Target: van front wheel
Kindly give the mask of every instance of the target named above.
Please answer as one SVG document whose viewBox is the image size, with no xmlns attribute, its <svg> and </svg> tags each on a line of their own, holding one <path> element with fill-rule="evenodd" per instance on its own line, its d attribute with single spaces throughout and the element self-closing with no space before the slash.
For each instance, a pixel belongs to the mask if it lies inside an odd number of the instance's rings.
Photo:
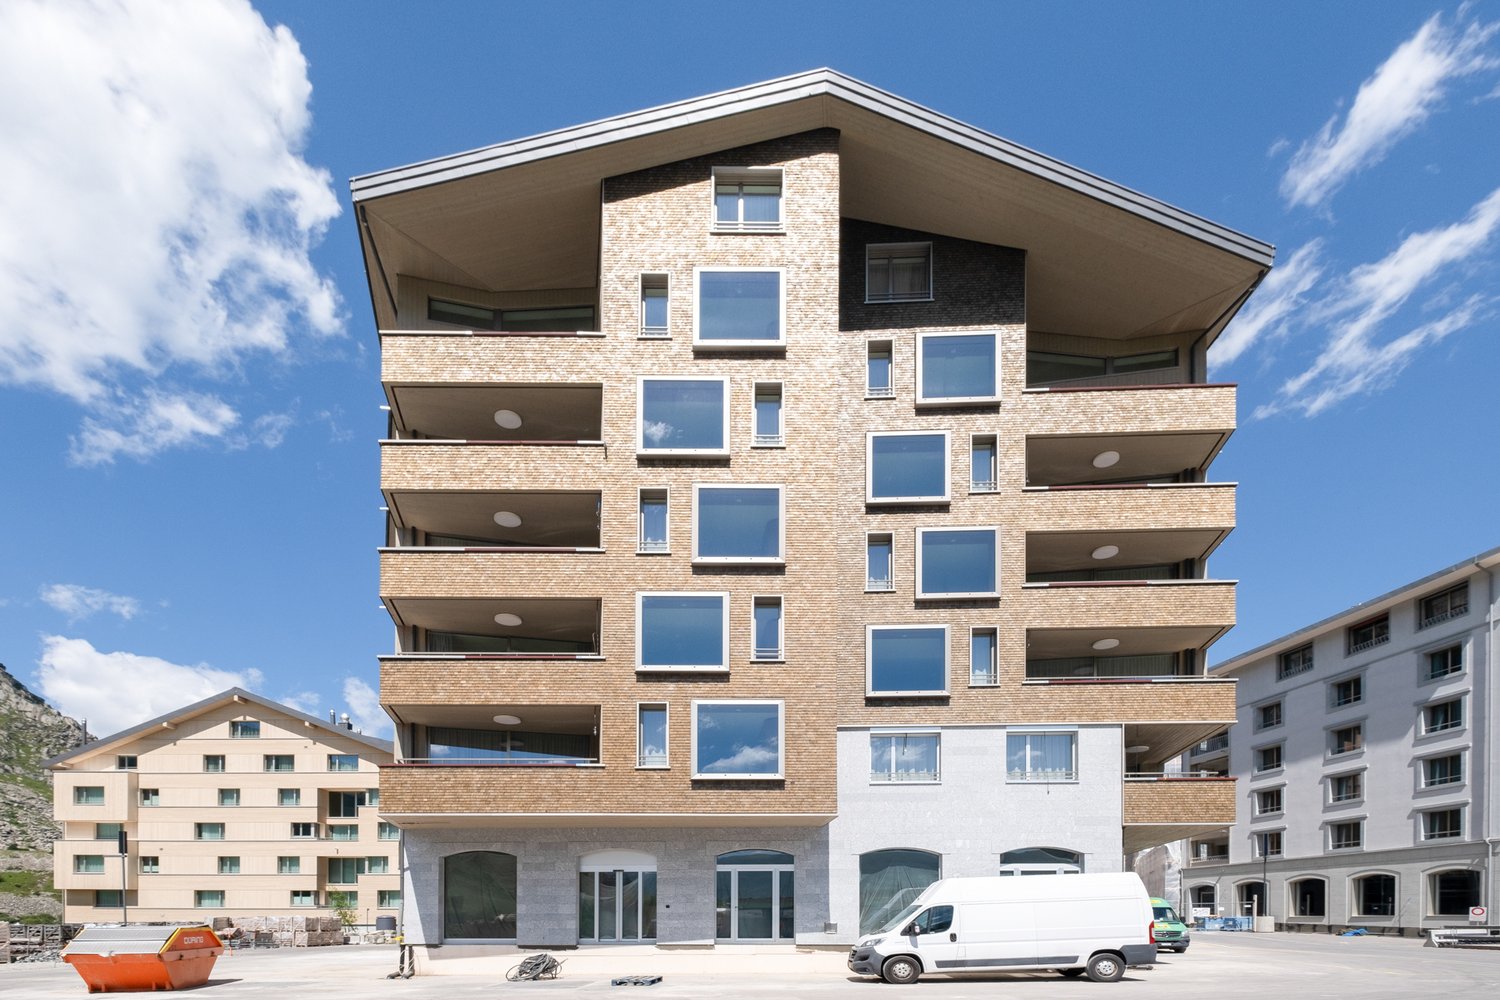
<svg viewBox="0 0 1500 1000">
<path fill-rule="evenodd" d="M 1092 956 L 1088 961 L 1086 969 L 1089 978 L 1096 982 L 1115 982 L 1121 979 L 1124 973 L 1125 967 L 1123 960 L 1117 955 L 1110 953 L 1102 953 Z"/>
<path fill-rule="evenodd" d="M 888 982 L 894 984 L 908 984 L 916 981 L 921 973 L 921 966 L 917 960 L 909 956 L 894 956 L 886 961 L 882 967 L 882 976 Z"/>
</svg>

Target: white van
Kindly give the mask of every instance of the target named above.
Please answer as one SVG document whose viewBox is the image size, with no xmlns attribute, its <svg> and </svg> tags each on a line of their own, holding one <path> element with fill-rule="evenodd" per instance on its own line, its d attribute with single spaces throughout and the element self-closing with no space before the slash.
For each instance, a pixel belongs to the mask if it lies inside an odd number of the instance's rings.
<svg viewBox="0 0 1500 1000">
<path fill-rule="evenodd" d="M 1152 964 L 1157 953 L 1151 932 L 1153 913 L 1144 885 L 1135 873 L 945 878 L 934 883 L 883 927 L 860 941 L 850 952 L 848 967 L 857 974 L 881 977 L 892 983 L 911 983 L 924 973 L 1008 972 L 1054 969 L 1066 977 L 1086 974 L 1097 983 L 1119 981 L 1127 967 Z"/>
</svg>

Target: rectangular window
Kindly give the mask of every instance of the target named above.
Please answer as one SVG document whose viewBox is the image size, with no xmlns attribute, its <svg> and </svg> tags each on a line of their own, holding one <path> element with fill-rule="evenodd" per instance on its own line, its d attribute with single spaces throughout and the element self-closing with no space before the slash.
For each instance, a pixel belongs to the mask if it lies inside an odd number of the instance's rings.
<svg viewBox="0 0 1500 1000">
<path fill-rule="evenodd" d="M 328 839 L 339 841 L 358 841 L 358 824 L 329 824 L 327 828 Z"/>
<path fill-rule="evenodd" d="M 933 528 L 918 527 L 916 531 L 916 599 L 954 599 L 998 596 L 1000 546 L 997 527 Z"/>
<path fill-rule="evenodd" d="M 331 772 L 353 772 L 359 770 L 359 756 L 352 754 L 328 754 L 327 759 L 327 770 Z"/>
<path fill-rule="evenodd" d="M 225 835 L 225 824 L 220 822 L 199 822 L 194 824 L 194 840 L 223 840 Z"/>
<path fill-rule="evenodd" d="M 729 446 L 728 388 L 727 379 L 722 377 L 640 376 L 637 380 L 637 454 L 644 456 L 682 456 L 727 455 Z"/>
<path fill-rule="evenodd" d="M 1266 729 L 1278 727 L 1282 724 L 1283 718 L 1282 702 L 1277 701 L 1258 706 L 1256 711 L 1257 729 Z"/>
<path fill-rule="evenodd" d="M 1462 809 L 1458 807 L 1422 812 L 1423 830 L 1423 840 L 1458 838 L 1462 836 Z"/>
<path fill-rule="evenodd" d="M 718 231 L 738 231 L 753 232 L 778 231 L 782 229 L 782 169 L 767 167 L 716 167 L 712 169 L 713 189 L 713 230 Z"/>
<path fill-rule="evenodd" d="M 1038 351 L 1027 351 L 1027 383 L 1031 386 L 1053 385 L 1073 381 L 1097 380 L 1110 376 L 1121 376 L 1176 368 L 1178 364 L 1176 349 L 1114 357 L 1106 357 Z"/>
<path fill-rule="evenodd" d="M 970 684 L 974 686 L 993 686 L 998 684 L 997 639 L 997 630 L 993 628 L 973 628 L 970 634 L 970 659 L 971 669 Z"/>
<path fill-rule="evenodd" d="M 300 856 L 278 856 L 277 869 L 278 874 L 300 874 Z"/>
<path fill-rule="evenodd" d="M 1362 821 L 1351 821 L 1331 824 L 1330 829 L 1330 850 L 1359 849 L 1362 845 Z"/>
<path fill-rule="evenodd" d="M 753 638 L 752 659 L 760 661 L 780 661 L 784 658 L 783 641 L 783 605 L 781 596 L 765 596 L 753 597 Z"/>
<path fill-rule="evenodd" d="M 359 809 L 367 805 L 367 793 L 363 791 L 356 792 L 328 792 L 328 816 L 335 818 L 357 818 L 359 814 Z"/>
<path fill-rule="evenodd" d="M 399 828 L 395 824 L 383 821 L 379 823 L 377 830 L 377 840 L 392 841 L 399 840 L 400 836 Z"/>
<path fill-rule="evenodd" d="M 997 441 L 995 435 L 972 435 L 971 440 L 971 470 L 970 493 L 991 493 L 998 491 Z"/>
<path fill-rule="evenodd" d="M 140 804 L 143 807 L 154 807 L 160 805 L 160 793 L 159 789 L 153 788 L 143 788 L 139 790 Z"/>
<path fill-rule="evenodd" d="M 229 723 L 229 734 L 231 738 L 240 739 L 259 738 L 261 725 L 259 721 L 246 721 L 236 720 Z"/>
<path fill-rule="evenodd" d="M 892 573 L 893 563 L 893 539 L 890 533 L 868 533 L 867 538 L 867 558 L 866 591 L 875 592 L 886 592 L 894 590 Z"/>
<path fill-rule="evenodd" d="M 386 856 L 373 856 L 365 859 L 366 864 L 365 869 L 368 874 L 375 875 L 384 875 L 390 873 L 390 858 Z"/>
<path fill-rule="evenodd" d="M 160 874 L 160 861 L 159 856 L 147 856 L 143 855 L 139 857 L 139 870 L 141 874 Z"/>
<path fill-rule="evenodd" d="M 1255 812 L 1257 816 L 1261 816 L 1281 813 L 1283 809 L 1283 790 L 1278 788 L 1259 791 L 1255 793 Z"/>
<path fill-rule="evenodd" d="M 1426 677 L 1430 680 L 1437 679 L 1463 671 L 1462 648 L 1459 644 L 1427 653 L 1427 666 Z"/>
<path fill-rule="evenodd" d="M 694 484 L 693 493 L 692 553 L 694 562 L 733 563 L 781 563 L 784 559 L 785 515 L 785 492 L 780 485 Z"/>
<path fill-rule="evenodd" d="M 1007 733 L 1007 781 L 1019 782 L 1073 781 L 1077 779 L 1076 758 L 1076 732 L 1035 732 L 1013 730 Z"/>
<path fill-rule="evenodd" d="M 219 856 L 217 864 L 217 869 L 219 874 L 240 874 L 240 858 L 237 856 Z"/>
<path fill-rule="evenodd" d="M 1418 603 L 1417 628 L 1422 629 L 1467 613 L 1469 608 L 1468 586 L 1466 582 L 1436 594 L 1422 598 Z"/>
<path fill-rule="evenodd" d="M 1330 731 L 1329 755 L 1339 755 L 1363 750 L 1363 737 L 1362 724 L 1355 724 L 1347 726 L 1339 727 Z"/>
<path fill-rule="evenodd" d="M 428 319 L 474 330 L 496 330 L 516 332 L 577 332 L 597 329 L 593 305 L 550 307 L 505 310 L 432 298 L 428 299 Z"/>
<path fill-rule="evenodd" d="M 728 669 L 728 593 L 637 593 L 637 669 L 643 671 L 669 671 L 684 670 L 711 671 Z"/>
<path fill-rule="evenodd" d="M 204 755 L 202 759 L 203 767 L 203 771 L 209 773 L 221 773 L 225 771 L 225 757 L 222 755 Z"/>
<path fill-rule="evenodd" d="M 104 870 L 104 855 L 75 855 L 73 872 L 80 874 L 102 874 Z"/>
<path fill-rule="evenodd" d="M 312 890 L 290 890 L 290 906 L 308 908 L 317 906 L 316 891 Z"/>
<path fill-rule="evenodd" d="M 1346 652 L 1352 655 L 1385 643 L 1389 640 L 1389 619 L 1387 614 L 1350 627 L 1346 631 Z"/>
<path fill-rule="evenodd" d="M 908 243 L 872 244 L 866 246 L 866 301 L 870 303 L 920 301 L 930 301 L 932 297 L 932 245 L 929 241 Z"/>
<path fill-rule="evenodd" d="M 401 891 L 393 889 L 383 889 L 377 891 L 377 908 L 384 909 L 395 909 L 400 907 L 401 903 Z"/>
<path fill-rule="evenodd" d="M 1336 803 L 1354 801 L 1362 798 L 1362 772 L 1349 773 L 1330 777 L 1330 801 Z"/>
<path fill-rule="evenodd" d="M 329 884 L 344 885 L 356 884 L 359 876 L 364 873 L 364 858 L 329 858 L 327 863 L 328 867 L 327 881 Z"/>
<path fill-rule="evenodd" d="M 94 839 L 98 840 L 117 841 L 119 836 L 123 829 L 123 823 L 112 822 L 110 823 L 95 823 Z"/>
<path fill-rule="evenodd" d="M 870 738 L 870 753 L 871 759 L 870 782 L 875 783 L 938 783 L 940 779 L 940 734 L 934 731 L 904 732 L 872 732 Z"/>
<path fill-rule="evenodd" d="M 379 788 L 371 788 L 364 792 L 364 800 L 362 804 L 372 807 L 378 807 L 380 804 Z"/>
<path fill-rule="evenodd" d="M 993 405 L 1000 400 L 1000 380 L 998 334 L 991 332 L 959 332 L 923 333 L 918 335 L 916 366 L 917 406 Z"/>
<path fill-rule="evenodd" d="M 1331 708 L 1337 708 L 1360 703 L 1363 699 L 1363 689 L 1362 676 L 1356 676 L 1331 683 L 1329 687 L 1329 699 Z"/>
<path fill-rule="evenodd" d="M 1254 770 L 1258 773 L 1279 769 L 1282 765 L 1282 744 L 1274 744 L 1269 746 L 1260 748 L 1255 751 L 1255 766 Z"/>
<path fill-rule="evenodd" d="M 73 801 L 75 805 L 92 806 L 103 806 L 105 802 L 105 792 L 103 786 L 76 786 L 74 790 Z"/>
<path fill-rule="evenodd" d="M 893 697 L 923 695 L 942 696 L 947 695 L 948 628 L 943 625 L 868 625 L 867 630 L 867 697 Z"/>
<path fill-rule="evenodd" d="M 291 807 L 300 806 L 301 800 L 300 789 L 294 788 L 282 788 L 278 790 L 278 796 L 277 800 L 278 806 Z"/>
<path fill-rule="evenodd" d="M 1280 654 L 1278 661 L 1278 669 L 1277 678 L 1281 679 L 1305 672 L 1313 667 L 1313 646 L 1308 644 Z"/>
<path fill-rule="evenodd" d="M 198 908 L 222 908 L 225 904 L 225 894 L 223 890 L 194 890 L 194 906 Z"/>
<path fill-rule="evenodd" d="M 638 494 L 638 506 L 639 516 L 637 553 L 642 554 L 661 554 L 670 552 L 668 530 L 668 490 L 664 488 L 641 488 Z"/>
<path fill-rule="evenodd" d="M 1282 831 L 1267 831 L 1256 836 L 1257 856 L 1264 858 L 1281 857 L 1283 850 L 1283 838 Z"/>
<path fill-rule="evenodd" d="M 263 755 L 263 769 L 267 772 L 290 772 L 295 770 L 295 755 Z"/>
<path fill-rule="evenodd" d="M 783 385 L 779 382 L 757 382 L 754 387 L 754 403 L 752 447 L 767 448 L 784 446 L 785 440 L 783 425 Z"/>
<path fill-rule="evenodd" d="M 695 274 L 697 293 L 694 314 L 694 343 L 696 347 L 712 349 L 757 348 L 779 348 L 785 346 L 785 300 L 782 269 L 714 268 L 696 267 Z"/>
<path fill-rule="evenodd" d="M 1463 724 L 1462 698 L 1456 698 L 1424 706 L 1422 717 L 1422 731 L 1423 735 L 1461 728 Z"/>
<path fill-rule="evenodd" d="M 693 777 L 698 778 L 739 778 L 778 779 L 782 777 L 784 736 L 784 714 L 782 701 L 696 701 L 692 703 L 692 743 Z"/>
<path fill-rule="evenodd" d="M 121 770 L 136 770 L 138 766 L 138 759 L 137 755 L 117 755 L 116 760 L 116 769 Z"/>
<path fill-rule="evenodd" d="M 867 504 L 913 504 L 946 503 L 949 499 L 948 431 L 914 432 L 867 432 Z"/>
<path fill-rule="evenodd" d="M 661 273 L 641 274 L 640 281 L 640 336 L 647 338 L 665 338 L 669 336 L 669 279 L 667 274 Z"/>
<path fill-rule="evenodd" d="M 240 790 L 236 788 L 219 788 L 217 798 L 219 807 L 235 807 L 240 805 Z"/>
<path fill-rule="evenodd" d="M 1422 785 L 1426 788 L 1462 783 L 1463 779 L 1463 767 L 1462 754 L 1455 753 L 1437 757 L 1427 758 L 1422 761 Z"/>
<path fill-rule="evenodd" d="M 101 890 L 94 891 L 94 906 L 102 908 L 120 908 L 122 904 L 122 891 L 117 889 Z"/>
<path fill-rule="evenodd" d="M 892 375 L 892 345 L 890 341 L 868 341 L 867 346 L 867 374 L 866 397 L 871 398 L 892 398 L 894 394 Z"/>
<path fill-rule="evenodd" d="M 290 824 L 290 836 L 294 839 L 315 839 L 318 834 L 318 824 L 310 822 L 295 822 Z"/>
</svg>

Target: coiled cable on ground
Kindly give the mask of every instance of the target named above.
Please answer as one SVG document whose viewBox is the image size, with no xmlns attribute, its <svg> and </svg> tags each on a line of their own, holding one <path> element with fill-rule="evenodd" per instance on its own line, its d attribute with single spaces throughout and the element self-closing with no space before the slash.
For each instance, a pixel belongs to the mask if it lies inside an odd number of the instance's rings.
<svg viewBox="0 0 1500 1000">
<path fill-rule="evenodd" d="M 559 974 L 562 963 L 545 952 L 527 958 L 507 972 L 506 979 L 511 982 L 555 979 Z"/>
</svg>

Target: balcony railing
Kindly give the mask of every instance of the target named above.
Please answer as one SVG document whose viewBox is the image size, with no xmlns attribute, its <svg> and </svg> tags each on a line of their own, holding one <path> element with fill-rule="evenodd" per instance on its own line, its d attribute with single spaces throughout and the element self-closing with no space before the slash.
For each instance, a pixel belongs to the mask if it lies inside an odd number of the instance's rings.
<svg viewBox="0 0 1500 1000">
<path fill-rule="evenodd" d="M 1389 642 L 1389 634 L 1375 636 L 1365 640 L 1357 642 L 1351 642 L 1347 651 L 1350 655 L 1364 651 Z"/>
<path fill-rule="evenodd" d="M 866 393 L 866 398 L 894 398 L 895 394 L 894 387 L 889 385 L 883 386 L 872 386 L 867 386 Z"/>
<path fill-rule="evenodd" d="M 889 592 L 894 590 L 894 586 L 892 578 L 888 577 L 868 577 L 865 590 L 873 592 Z"/>
<path fill-rule="evenodd" d="M 998 487 L 997 480 L 972 480 L 970 486 L 970 493 L 992 493 L 998 491 Z"/>
<path fill-rule="evenodd" d="M 664 539 L 639 539 L 637 546 L 637 554 L 647 554 L 664 553 L 669 552 L 669 542 Z"/>
<path fill-rule="evenodd" d="M 1194 756 L 1214 753 L 1224 750 L 1229 746 L 1229 738 L 1227 732 L 1200 742 L 1191 752 Z"/>
<path fill-rule="evenodd" d="M 758 646 L 753 648 L 752 653 L 752 659 L 762 661 L 777 661 L 783 659 L 783 651 L 781 647 L 764 647 Z"/>
<path fill-rule="evenodd" d="M 1424 629 L 1456 617 L 1466 615 L 1469 609 L 1468 604 L 1464 603 L 1423 617 L 1418 621 L 1417 629 Z"/>
<path fill-rule="evenodd" d="M 511 768 L 544 767 L 573 767 L 596 766 L 602 763 L 598 757 L 584 757 L 532 755 L 525 757 L 506 758 L 488 757 L 462 757 L 445 755 L 435 757 L 404 757 L 390 766 L 435 767 L 492 767 Z"/>
<path fill-rule="evenodd" d="M 785 442 L 784 435 L 779 433 L 775 434 L 760 434 L 758 433 L 753 435 L 752 442 L 752 447 L 783 447 Z"/>
</svg>

